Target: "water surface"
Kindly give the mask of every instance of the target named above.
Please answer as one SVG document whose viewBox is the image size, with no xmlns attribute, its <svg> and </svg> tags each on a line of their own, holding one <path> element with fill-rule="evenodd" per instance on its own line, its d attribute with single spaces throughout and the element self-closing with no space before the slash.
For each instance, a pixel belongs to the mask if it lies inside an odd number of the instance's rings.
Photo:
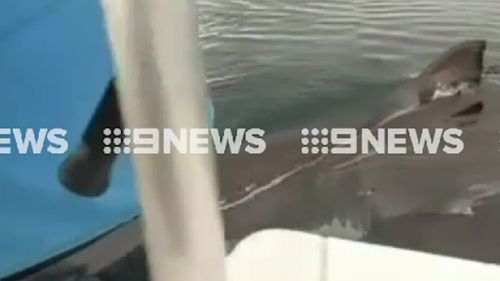
<svg viewBox="0 0 500 281">
<path fill-rule="evenodd" d="M 500 63 L 500 2 L 493 0 L 469 1 L 465 0 L 423 1 L 386 0 L 382 1 L 364 0 L 299 1 L 295 0 L 199 0 L 200 37 L 205 57 L 208 76 L 218 113 L 217 122 L 219 126 L 258 126 L 272 131 L 292 127 L 297 127 L 319 120 L 328 121 L 335 125 L 348 125 L 369 119 L 381 109 L 398 91 L 402 82 L 408 75 L 418 72 L 438 54 L 463 39 L 485 38 L 489 41 L 486 63 L 491 64 Z"/>
</svg>

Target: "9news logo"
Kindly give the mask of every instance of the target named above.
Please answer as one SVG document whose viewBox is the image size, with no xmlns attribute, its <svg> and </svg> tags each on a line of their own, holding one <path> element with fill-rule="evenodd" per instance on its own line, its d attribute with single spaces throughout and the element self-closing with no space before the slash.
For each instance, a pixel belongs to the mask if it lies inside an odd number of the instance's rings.
<svg viewBox="0 0 500 281">
<path fill-rule="evenodd" d="M 31 128 L 26 129 L 16 128 L 0 128 L 0 154 L 18 154 L 22 155 L 29 154 L 40 154 L 44 153 L 55 154 L 63 154 L 68 150 L 69 144 L 65 138 L 67 131 L 61 128 L 54 128 L 50 129 L 46 128 L 37 129 Z"/>
</svg>

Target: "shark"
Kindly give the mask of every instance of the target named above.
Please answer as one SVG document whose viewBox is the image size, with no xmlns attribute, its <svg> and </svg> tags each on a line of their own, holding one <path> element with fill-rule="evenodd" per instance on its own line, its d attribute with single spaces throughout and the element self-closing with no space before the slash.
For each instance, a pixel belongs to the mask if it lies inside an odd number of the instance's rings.
<svg viewBox="0 0 500 281">
<path fill-rule="evenodd" d="M 484 201 L 500 193 L 499 176 L 496 171 L 500 162 L 498 132 L 500 128 L 498 110 L 500 90 L 497 84 L 486 81 L 483 60 L 486 44 L 484 40 L 472 40 L 459 43 L 442 54 L 419 74 L 408 80 L 409 106 L 396 110 L 369 127 L 372 131 L 381 128 L 460 128 L 463 132 L 464 151 L 457 155 L 449 155 L 445 153 L 392 155 L 372 153 L 367 155 L 305 155 L 301 153 L 301 136 L 299 130 L 269 138 L 267 151 L 261 155 L 223 155 L 218 159 L 219 177 L 221 184 L 221 207 L 224 220 L 226 238 L 230 241 L 236 241 L 255 231 L 267 228 L 281 228 L 296 229 L 352 239 L 365 239 L 371 231 L 373 223 L 408 215 L 423 215 L 428 214 L 473 216 L 475 208 Z"/>
<path fill-rule="evenodd" d="M 404 100 L 409 102 L 364 126 L 372 130 L 383 128 L 460 128 L 463 132 L 464 151 L 456 156 L 444 153 L 392 155 L 374 153 L 346 155 L 302 154 L 301 131 L 297 129 L 266 137 L 267 148 L 263 154 L 218 154 L 216 160 L 219 182 L 220 208 L 229 250 L 239 241 L 253 232 L 268 228 L 283 228 L 308 231 L 351 239 L 369 239 L 375 228 L 385 230 L 375 240 L 391 243 L 394 231 L 390 223 L 396 224 L 399 218 L 432 215 L 474 218 L 475 212 L 483 203 L 500 194 L 500 174 L 496 171 L 500 164 L 499 144 L 500 116 L 500 89 L 497 84 L 488 81 L 487 76 L 498 72 L 497 67 L 485 67 L 483 63 L 487 43 L 483 40 L 468 40 L 455 45 L 440 55 L 417 75 L 408 78 Z M 104 98 L 96 112 L 86 133 L 96 144 L 83 144 L 84 149 L 73 154 L 61 165 L 60 180 L 69 190 L 84 196 L 98 196 L 106 191 L 114 160 L 89 149 L 103 144 L 91 128 L 105 128 L 108 123 L 121 126 L 119 111 L 113 98 Z M 117 91 L 110 85 L 107 91 L 113 94 Z M 102 118 L 110 120 L 94 120 Z"/>
</svg>

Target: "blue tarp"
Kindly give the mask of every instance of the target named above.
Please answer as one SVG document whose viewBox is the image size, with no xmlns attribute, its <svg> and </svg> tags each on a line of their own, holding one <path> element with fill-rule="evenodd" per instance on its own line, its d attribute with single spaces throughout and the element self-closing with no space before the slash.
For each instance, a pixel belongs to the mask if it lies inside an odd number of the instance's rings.
<svg viewBox="0 0 500 281">
<path fill-rule="evenodd" d="M 100 7 L 98 0 L 1 0 L 0 8 L 0 128 L 65 128 L 68 132 L 69 151 L 76 148 L 83 130 L 100 98 L 113 70 Z M 57 167 L 67 155 L 57 155 L 48 153 L 23 155 L 15 154 L 0 155 L 0 279 L 13 273 L 27 268 L 84 243 L 137 215 L 139 211 L 133 186 L 134 179 L 132 169 L 128 159 L 122 157 L 115 170 L 112 187 L 105 196 L 95 199 L 80 198 L 64 190 L 57 180 Z"/>
</svg>

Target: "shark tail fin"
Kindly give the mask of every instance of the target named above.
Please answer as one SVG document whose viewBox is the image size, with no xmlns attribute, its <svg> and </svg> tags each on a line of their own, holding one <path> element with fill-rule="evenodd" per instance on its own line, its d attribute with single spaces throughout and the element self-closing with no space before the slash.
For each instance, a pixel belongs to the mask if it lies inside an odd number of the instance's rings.
<svg viewBox="0 0 500 281">
<path fill-rule="evenodd" d="M 466 82 L 476 84 L 480 84 L 484 66 L 483 63 L 483 58 L 486 47 L 486 40 L 468 40 L 460 43 L 452 47 L 442 54 L 422 71 L 414 80 L 418 95 L 419 100 L 421 104 L 431 101 L 433 95 L 435 90 L 438 85 L 454 86 L 461 82 Z"/>
</svg>

